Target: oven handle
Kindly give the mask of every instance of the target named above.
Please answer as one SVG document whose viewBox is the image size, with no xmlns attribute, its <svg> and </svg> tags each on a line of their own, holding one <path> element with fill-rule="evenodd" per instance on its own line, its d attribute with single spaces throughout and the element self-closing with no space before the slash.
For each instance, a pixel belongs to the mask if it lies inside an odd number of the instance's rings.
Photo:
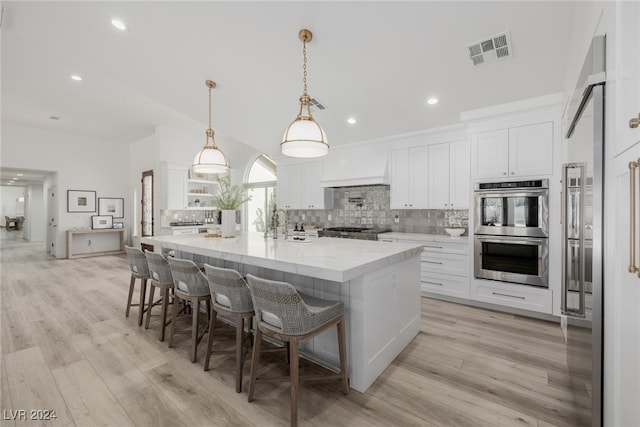
<svg viewBox="0 0 640 427">
<path fill-rule="evenodd" d="M 490 197 L 492 198 L 499 197 L 502 195 L 506 196 L 527 197 L 538 196 L 536 197 L 544 196 L 548 194 L 549 188 L 544 188 L 542 189 L 533 189 L 529 190 L 517 189 L 509 190 L 505 189 L 493 190 L 480 190 L 475 192 L 477 197 Z"/>
<path fill-rule="evenodd" d="M 548 239 L 542 238 L 525 238 L 506 236 L 489 236 L 475 235 L 476 239 L 483 242 L 496 243 L 507 243 L 525 245 L 530 244 L 539 245 Z"/>
</svg>

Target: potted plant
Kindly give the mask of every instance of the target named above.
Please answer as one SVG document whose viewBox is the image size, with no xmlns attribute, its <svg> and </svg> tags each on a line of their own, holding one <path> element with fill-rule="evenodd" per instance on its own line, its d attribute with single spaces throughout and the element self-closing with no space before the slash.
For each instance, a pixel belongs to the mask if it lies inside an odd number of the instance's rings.
<svg viewBox="0 0 640 427">
<path fill-rule="evenodd" d="M 240 208 L 242 204 L 252 198 L 245 193 L 246 185 L 231 185 L 231 175 L 227 174 L 223 176 L 217 175 L 216 177 L 219 187 L 217 194 L 211 199 L 214 206 L 221 210 L 221 221 L 222 237 L 233 237 L 235 233 L 236 221 L 236 211 Z"/>
</svg>

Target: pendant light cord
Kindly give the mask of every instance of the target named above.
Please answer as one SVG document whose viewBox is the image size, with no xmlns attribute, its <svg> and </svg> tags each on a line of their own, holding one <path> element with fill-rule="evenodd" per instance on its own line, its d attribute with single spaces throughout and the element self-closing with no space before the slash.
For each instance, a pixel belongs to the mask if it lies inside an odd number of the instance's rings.
<svg viewBox="0 0 640 427">
<path fill-rule="evenodd" d="M 214 138 L 215 133 L 212 127 L 212 90 L 215 86 L 215 82 L 211 81 L 207 81 L 206 83 L 209 90 L 208 101 L 209 99 L 208 120 L 209 118 L 208 128 L 206 131 L 206 137 L 207 137 L 205 146 L 209 146 L 209 141 L 211 138 L 211 147 L 217 149 L 215 141 L 215 136 Z"/>
<path fill-rule="evenodd" d="M 306 41 L 303 41 L 303 95 L 307 95 L 307 62 L 306 45 Z"/>
</svg>

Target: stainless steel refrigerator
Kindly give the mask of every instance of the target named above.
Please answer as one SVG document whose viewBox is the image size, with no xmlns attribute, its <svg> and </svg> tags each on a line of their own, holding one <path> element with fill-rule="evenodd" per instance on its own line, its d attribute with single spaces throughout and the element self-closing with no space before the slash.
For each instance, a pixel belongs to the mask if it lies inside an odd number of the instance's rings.
<svg viewBox="0 0 640 427">
<path fill-rule="evenodd" d="M 593 39 L 575 91 L 569 103 L 565 116 L 567 145 L 562 177 L 562 254 L 563 258 L 562 281 L 562 314 L 566 324 L 567 359 L 578 425 L 602 426 L 603 326 L 603 203 L 604 173 L 605 36 L 600 36 Z"/>
</svg>

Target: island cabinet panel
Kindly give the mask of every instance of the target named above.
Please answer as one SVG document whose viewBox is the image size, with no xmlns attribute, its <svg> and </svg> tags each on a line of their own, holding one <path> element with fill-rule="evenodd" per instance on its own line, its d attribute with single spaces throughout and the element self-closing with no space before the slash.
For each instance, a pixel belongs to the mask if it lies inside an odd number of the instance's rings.
<svg viewBox="0 0 640 427">
<path fill-rule="evenodd" d="M 420 254 L 422 247 L 416 244 L 391 244 L 374 241 L 322 238 L 303 245 L 283 239 L 264 239 L 263 233 L 250 233 L 230 239 L 208 239 L 200 235 L 161 236 L 143 237 L 140 242 L 153 245 L 157 252 L 176 251 L 176 257 L 193 260 L 198 265 L 206 264 L 235 269 L 243 275 L 250 274 L 272 280 L 289 282 L 301 292 L 331 301 L 343 301 L 345 308 L 345 324 L 351 388 L 364 393 L 420 331 Z M 339 354 L 336 328 L 332 328 L 301 344 L 301 351 L 305 357 L 334 368 L 339 367 Z"/>
<path fill-rule="evenodd" d="M 392 267 L 387 267 L 351 281 L 350 286 L 351 295 L 350 304 L 351 341 L 358 341 L 351 345 L 350 367 L 361 366 L 352 376 L 352 380 L 368 388 L 384 370 L 411 341 L 420 331 L 420 288 L 414 284 L 419 281 L 419 259 L 414 257 Z"/>
</svg>

